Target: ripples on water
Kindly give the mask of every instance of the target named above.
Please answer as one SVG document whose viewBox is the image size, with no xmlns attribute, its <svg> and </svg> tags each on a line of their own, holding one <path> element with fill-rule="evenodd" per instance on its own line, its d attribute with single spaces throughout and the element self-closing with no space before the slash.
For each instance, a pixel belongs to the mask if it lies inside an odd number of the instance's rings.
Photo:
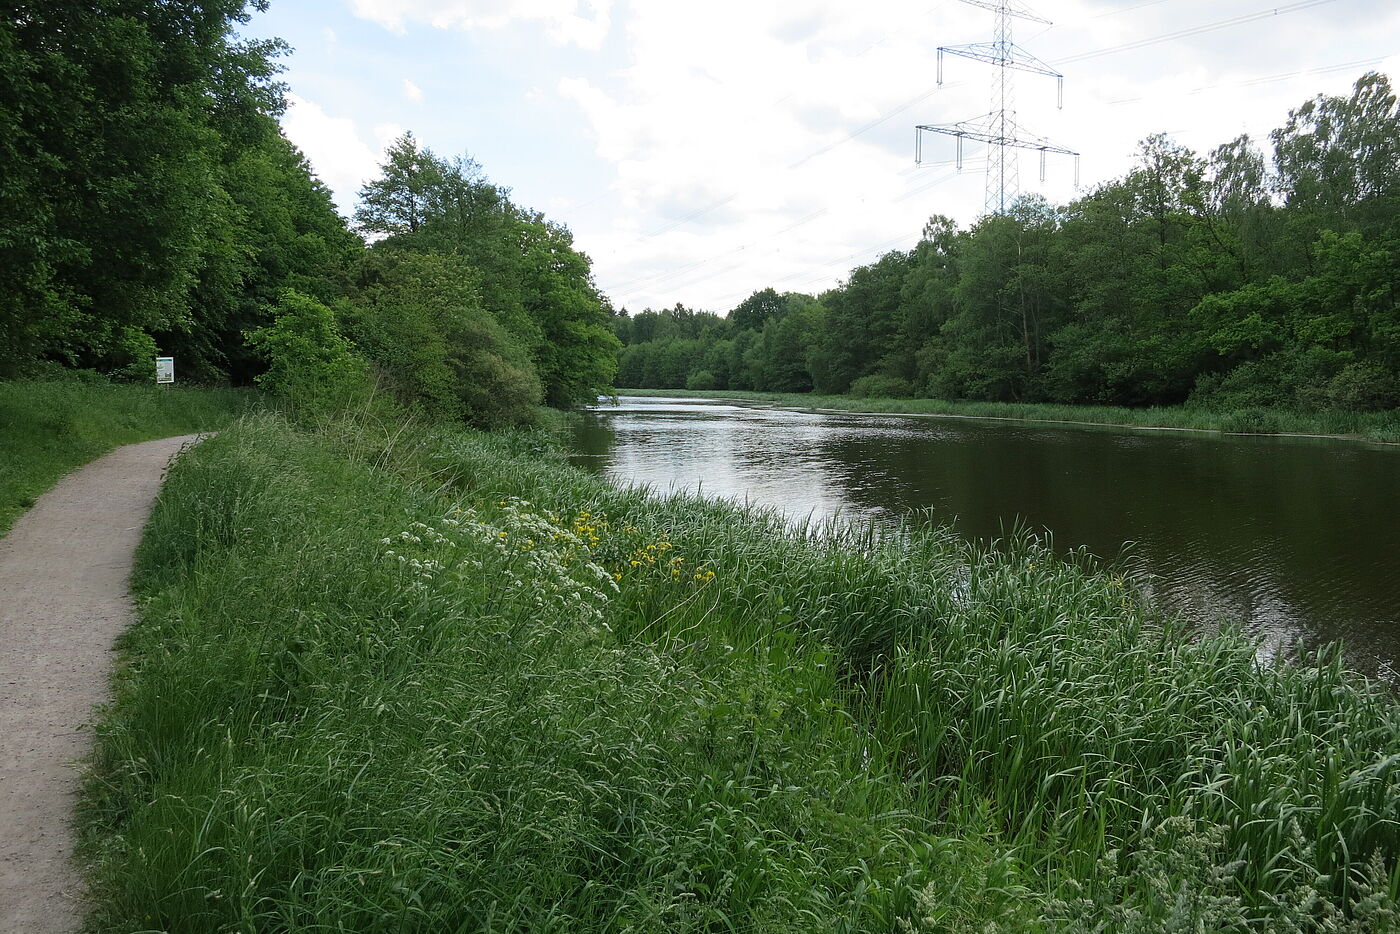
<svg viewBox="0 0 1400 934">
<path fill-rule="evenodd" d="M 795 519 L 896 518 L 924 508 L 968 537 L 996 538 L 1015 523 L 1051 531 L 1058 548 L 1086 547 L 1100 557 L 1123 559 L 1149 596 L 1203 624 L 1242 620 L 1271 651 L 1301 640 L 1310 647 L 1341 638 L 1354 667 L 1400 684 L 1400 451 L 1377 445 L 1309 439 L 1228 437 L 1212 434 L 1081 428 L 985 420 L 815 413 L 703 400 L 622 398 L 618 406 L 599 405 L 576 432 L 577 462 L 618 482 L 641 483 L 659 491 L 698 490 L 706 495 L 776 508 Z"/>
</svg>

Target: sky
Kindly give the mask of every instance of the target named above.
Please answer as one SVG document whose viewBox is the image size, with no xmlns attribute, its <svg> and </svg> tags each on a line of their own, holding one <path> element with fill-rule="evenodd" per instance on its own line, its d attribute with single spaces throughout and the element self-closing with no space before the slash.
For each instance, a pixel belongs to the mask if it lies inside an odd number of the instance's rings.
<svg viewBox="0 0 1400 934">
<path fill-rule="evenodd" d="M 942 213 L 969 227 L 984 211 L 986 149 L 969 142 L 961 157 L 950 137 L 926 135 L 916 164 L 914 126 L 972 120 L 993 110 L 995 67 L 949 55 L 938 83 L 937 49 L 993 40 L 996 0 L 390 0 L 274 0 L 240 31 L 251 38 L 281 37 L 294 49 L 284 60 L 288 105 L 282 125 L 349 217 L 363 183 L 377 177 L 385 146 L 407 130 L 441 157 L 469 156 L 517 202 L 569 227 L 613 307 L 637 311 L 676 305 L 724 314 L 757 289 L 819 293 L 890 250 L 912 248 L 929 216 Z M 1012 41 L 1065 77 L 1062 110 L 1053 77 L 1013 71 L 1011 108 L 1024 131 L 1082 156 L 1049 155 L 1043 182 L 1037 153 L 1018 153 L 1018 189 L 1061 203 L 1131 170 L 1138 143 L 1159 132 L 1202 154 L 1244 132 L 1264 144 L 1290 111 L 1317 94 L 1344 95 L 1367 70 L 1380 70 L 1400 84 L 1400 0 L 1011 0 L 1051 24 L 1013 18 Z"/>
</svg>

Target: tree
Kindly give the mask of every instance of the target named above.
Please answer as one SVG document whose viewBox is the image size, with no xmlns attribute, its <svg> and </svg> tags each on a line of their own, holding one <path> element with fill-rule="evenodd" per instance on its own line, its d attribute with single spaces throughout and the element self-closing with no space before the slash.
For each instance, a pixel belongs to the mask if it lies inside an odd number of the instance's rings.
<svg viewBox="0 0 1400 934">
<path fill-rule="evenodd" d="M 775 290 L 770 287 L 755 292 L 730 311 L 727 317 L 733 330 L 761 330 L 768 320 L 782 313 L 784 306 L 783 300 Z"/>
<path fill-rule="evenodd" d="M 242 0 L 169 0 L 156 4 L 114 0 L 35 2 L 20 0 L 0 22 L 0 231 L 0 328 L 8 337 L 0 351 L 0 377 L 44 360 L 117 372 L 131 365 L 132 348 L 148 348 L 153 334 L 163 350 L 179 352 L 186 372 L 207 379 L 252 377 L 253 364 L 242 344 L 242 332 L 263 323 L 281 288 L 324 278 L 330 253 L 354 248 L 329 205 L 302 197 L 315 189 L 307 168 L 280 135 L 275 119 L 283 106 L 276 59 L 286 48 L 279 41 L 240 42 L 231 30 L 248 19 Z M 283 253 L 281 209 L 291 208 L 290 237 L 319 236 L 324 250 L 311 249 L 309 239 Z M 260 197 L 249 197 L 244 187 L 261 187 Z"/>
<path fill-rule="evenodd" d="M 344 310 L 347 331 L 374 364 L 399 399 L 432 417 L 458 420 L 486 429 L 531 423 L 544 393 L 526 347 L 481 306 L 477 289 L 478 273 L 458 256 L 400 251 L 371 251 L 361 263 L 356 293 Z"/>
<path fill-rule="evenodd" d="M 612 310 L 593 284 L 589 259 L 574 249 L 568 229 L 511 204 L 505 191 L 488 183 L 475 162 L 464 156 L 450 163 L 420 145 L 407 133 L 389 148 L 380 177 L 362 187 L 363 206 L 355 213 L 360 230 L 382 236 L 373 249 L 459 257 L 475 271 L 480 305 L 527 348 L 549 405 L 565 407 L 586 403 L 611 385 L 621 344 L 613 333 Z"/>
<path fill-rule="evenodd" d="M 1318 96 L 1291 112 L 1285 126 L 1271 133 L 1278 175 L 1277 182 L 1286 204 L 1306 230 L 1314 233 L 1327 226 L 1341 231 L 1356 229 L 1371 234 L 1397 230 L 1396 215 L 1400 200 L 1400 110 L 1388 77 L 1371 71 L 1358 79 L 1349 98 Z"/>
<path fill-rule="evenodd" d="M 355 221 L 360 230 L 367 234 L 385 236 L 415 234 L 423 230 L 440 206 L 441 194 L 447 167 L 428 150 L 420 149 L 412 132 L 406 132 L 391 143 L 380 166 L 380 177 L 365 184 L 359 191 L 360 205 L 355 212 Z"/>
</svg>

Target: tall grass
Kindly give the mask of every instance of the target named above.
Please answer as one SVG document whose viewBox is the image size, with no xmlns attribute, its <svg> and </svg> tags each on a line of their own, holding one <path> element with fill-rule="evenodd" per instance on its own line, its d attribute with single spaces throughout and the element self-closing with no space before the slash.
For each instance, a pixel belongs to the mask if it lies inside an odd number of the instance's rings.
<svg viewBox="0 0 1400 934">
<path fill-rule="evenodd" d="M 1256 408 L 1220 411 L 1190 406 L 1155 406 L 1140 408 L 1097 405 L 1068 405 L 1049 403 L 1014 403 L 944 400 L 918 398 L 901 399 L 822 395 L 807 393 L 773 393 L 742 391 L 692 391 L 652 389 L 617 389 L 618 394 L 667 398 L 694 397 L 763 402 L 784 406 L 875 414 L 907 414 L 1054 422 L 1063 424 L 1098 425 L 1207 431 L 1248 434 L 1291 434 L 1348 437 L 1386 443 L 1400 443 L 1400 410 L 1377 412 L 1309 412 Z"/>
<path fill-rule="evenodd" d="M 117 700 L 104 722 L 85 807 L 99 901 L 92 925 L 102 931 L 985 931 L 1393 931 L 1400 813 L 1400 715 L 1392 699 L 1348 674 L 1333 655 L 1306 666 L 1264 666 L 1238 633 L 1192 637 L 1142 606 L 1129 583 L 1025 536 L 981 548 L 934 529 L 835 526 L 795 530 L 773 515 L 685 497 L 654 498 L 569 470 L 537 435 L 486 436 L 337 422 L 311 433 L 262 415 L 185 454 L 163 493 L 139 558 L 144 620 L 129 633 Z"/>
<path fill-rule="evenodd" d="M 63 474 L 118 445 L 216 428 L 252 406 L 252 393 L 243 391 L 112 384 L 95 377 L 93 382 L 0 381 L 0 534 L 7 530 L 15 519 Z"/>
</svg>

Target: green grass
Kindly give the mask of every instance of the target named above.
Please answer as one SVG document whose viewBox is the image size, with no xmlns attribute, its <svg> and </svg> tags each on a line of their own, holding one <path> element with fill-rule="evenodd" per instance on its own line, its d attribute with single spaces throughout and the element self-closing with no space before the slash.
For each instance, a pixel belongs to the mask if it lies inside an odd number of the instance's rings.
<svg viewBox="0 0 1400 934">
<path fill-rule="evenodd" d="M 929 399 L 864 398 L 796 393 L 770 393 L 743 391 L 697 391 L 650 389 L 616 389 L 616 394 L 671 398 L 709 398 L 762 402 L 789 407 L 823 409 L 875 414 L 908 414 L 1055 422 L 1067 424 L 1102 425 L 1257 434 L 1291 434 L 1347 437 L 1387 443 L 1400 443 L 1400 410 L 1381 412 L 1299 412 L 1271 409 L 1250 409 L 1218 411 L 1183 406 L 1134 408 L 1105 406 L 957 401 Z"/>
<path fill-rule="evenodd" d="M 795 530 L 774 515 L 683 497 L 659 498 L 613 487 L 566 466 L 541 435 L 489 436 L 375 423 L 325 422 L 314 432 L 262 414 L 183 455 L 171 473 L 138 558 L 143 619 L 127 634 L 116 700 L 103 721 L 83 809 L 97 905 L 90 927 L 101 932 L 554 931 L 1130 931 L 1271 932 L 1395 930 L 1400 810 L 1400 708 L 1328 657 L 1315 664 L 1260 666 L 1250 642 L 1230 632 L 1195 639 L 1139 603 L 1130 583 L 1024 536 L 982 548 L 935 529 L 830 526 Z"/>
<path fill-rule="evenodd" d="M 0 381 L 0 535 L 7 531 L 17 517 L 64 474 L 119 445 L 217 428 L 251 405 L 252 394 L 244 391 L 125 385 L 102 382 Z"/>
</svg>

